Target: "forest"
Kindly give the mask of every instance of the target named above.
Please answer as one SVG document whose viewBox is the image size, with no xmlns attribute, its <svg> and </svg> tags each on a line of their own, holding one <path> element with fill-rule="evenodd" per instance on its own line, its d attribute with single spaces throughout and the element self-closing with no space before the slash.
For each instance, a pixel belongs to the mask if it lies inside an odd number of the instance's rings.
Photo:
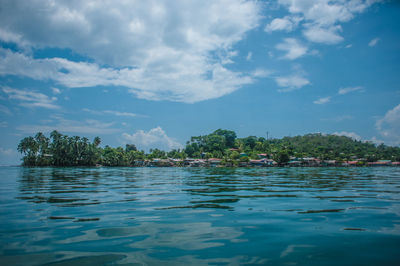
<svg viewBox="0 0 400 266">
<path fill-rule="evenodd" d="M 23 154 L 22 165 L 27 166 L 93 166 L 97 165 L 110 166 L 137 166 L 140 161 L 171 158 L 176 159 L 199 158 L 203 159 L 218 158 L 224 161 L 239 162 L 247 162 L 252 159 L 258 159 L 260 154 L 264 154 L 268 158 L 275 160 L 279 165 L 283 165 L 293 158 L 313 157 L 322 160 L 335 160 L 340 162 L 360 158 L 368 162 L 374 162 L 382 160 L 400 161 L 400 148 L 381 144 L 377 145 L 371 142 L 358 141 L 348 137 L 317 133 L 300 136 L 267 139 L 263 137 L 250 136 L 243 138 L 238 138 L 235 132 L 230 130 L 219 129 L 207 135 L 191 137 L 183 149 L 164 151 L 157 149 L 151 149 L 147 152 L 138 149 L 134 143 L 115 148 L 108 146 L 101 147 L 101 138 L 95 137 L 91 143 L 88 138 L 84 137 L 64 135 L 55 130 L 47 137 L 40 132 L 33 136 L 26 137 L 20 141 L 17 150 Z"/>
</svg>

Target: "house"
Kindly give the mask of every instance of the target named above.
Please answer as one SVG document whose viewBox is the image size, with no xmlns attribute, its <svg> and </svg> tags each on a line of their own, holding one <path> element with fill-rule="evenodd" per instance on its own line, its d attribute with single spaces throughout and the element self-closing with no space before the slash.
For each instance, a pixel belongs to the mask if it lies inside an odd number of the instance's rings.
<svg viewBox="0 0 400 266">
<path fill-rule="evenodd" d="M 302 162 L 298 160 L 292 160 L 288 162 L 288 165 L 292 167 L 297 167 L 301 166 Z"/>
<path fill-rule="evenodd" d="M 317 166 L 321 166 L 321 161 L 319 159 L 312 157 L 304 157 L 306 158 L 302 158 L 301 161 L 303 166 L 313 167 Z"/>
<path fill-rule="evenodd" d="M 277 166 L 278 164 L 278 163 L 271 159 L 263 159 L 265 163 L 266 166 Z"/>
<path fill-rule="evenodd" d="M 265 158 L 267 158 L 267 154 L 263 153 L 261 154 L 257 154 L 260 159 Z"/>
<path fill-rule="evenodd" d="M 382 164 L 383 166 L 387 166 L 392 164 L 391 160 L 378 160 L 378 163 Z"/>
<path fill-rule="evenodd" d="M 196 160 L 195 160 L 191 162 L 190 162 L 189 166 L 190 164 L 190 167 L 202 167 L 206 166 L 206 161 L 204 160 L 198 159 Z"/>
<path fill-rule="evenodd" d="M 174 166 L 183 166 L 184 164 L 184 160 L 180 159 L 175 159 L 171 158 L 169 159 L 170 161 L 173 165 Z"/>
<path fill-rule="evenodd" d="M 251 166 L 263 166 L 265 165 L 265 161 L 263 160 L 250 160 L 250 162 L 249 162 Z"/>
<path fill-rule="evenodd" d="M 337 166 L 337 161 L 335 160 L 324 160 L 323 163 L 324 166 Z"/>
<path fill-rule="evenodd" d="M 247 167 L 251 164 L 248 162 L 241 162 L 243 161 L 239 162 L 239 166 L 242 167 Z"/>
<path fill-rule="evenodd" d="M 389 166 L 393 164 L 390 160 L 379 160 L 376 162 L 370 162 L 369 161 L 368 166 Z"/>
<path fill-rule="evenodd" d="M 173 162 L 172 162 L 168 159 L 156 159 L 158 158 L 154 159 L 150 162 L 150 166 L 159 167 L 169 167 L 174 166 Z"/>
<path fill-rule="evenodd" d="M 191 162 L 192 162 L 196 159 L 189 158 L 186 158 L 183 163 L 185 167 L 186 166 L 189 166 Z"/>
<path fill-rule="evenodd" d="M 214 167 L 220 164 L 221 160 L 222 159 L 216 158 L 211 158 L 207 160 L 208 164 L 212 167 Z"/>
<path fill-rule="evenodd" d="M 358 161 L 346 161 L 348 162 L 344 162 L 343 165 L 344 166 L 357 166 L 358 165 Z"/>
</svg>

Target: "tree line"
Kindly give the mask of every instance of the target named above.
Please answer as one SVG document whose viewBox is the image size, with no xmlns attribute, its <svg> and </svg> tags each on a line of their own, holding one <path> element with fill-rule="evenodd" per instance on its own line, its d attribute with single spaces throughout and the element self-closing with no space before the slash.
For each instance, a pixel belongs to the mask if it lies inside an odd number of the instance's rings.
<svg viewBox="0 0 400 266">
<path fill-rule="evenodd" d="M 331 160 L 344 161 L 356 158 L 362 158 L 369 162 L 380 160 L 400 161 L 400 148 L 388 146 L 383 144 L 377 145 L 373 143 L 359 141 L 343 136 L 319 134 L 308 134 L 301 136 L 267 139 L 263 137 L 250 136 L 243 138 L 238 138 L 235 132 L 230 130 L 218 129 L 210 134 L 201 136 L 193 136 L 186 144 L 185 148 L 172 150 L 167 152 L 157 149 L 152 149 L 147 153 L 136 148 L 135 144 L 128 144 L 124 147 L 113 148 L 107 145 L 104 148 L 100 147 L 101 140 L 96 136 L 91 143 L 86 137 L 64 135 L 55 130 L 47 137 L 42 133 L 38 133 L 34 136 L 27 137 L 21 140 L 18 146 L 18 151 L 23 154 L 22 164 L 26 166 L 94 166 L 98 164 L 106 166 L 139 166 L 141 161 L 150 160 L 157 158 L 163 159 L 170 158 L 178 159 L 195 158 L 207 159 L 212 158 L 218 158 L 235 163 L 259 158 L 259 154 L 263 154 L 281 164 L 285 164 L 292 157 L 300 158 L 312 157 L 324 160 Z"/>
</svg>

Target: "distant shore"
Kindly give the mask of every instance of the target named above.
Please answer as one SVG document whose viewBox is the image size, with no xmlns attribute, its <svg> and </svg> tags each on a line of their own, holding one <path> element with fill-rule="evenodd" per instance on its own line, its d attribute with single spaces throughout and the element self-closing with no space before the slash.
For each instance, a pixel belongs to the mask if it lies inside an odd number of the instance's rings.
<svg viewBox="0 0 400 266">
<path fill-rule="evenodd" d="M 384 145 L 358 141 L 345 136 L 329 135 L 318 133 L 292 137 L 284 137 L 280 139 L 274 139 L 252 136 L 239 139 L 234 131 L 219 129 L 209 135 L 191 137 L 184 148 L 165 151 L 155 148 L 147 152 L 137 149 L 136 144 L 126 144 L 125 148 L 121 147 L 114 148 L 109 146 L 100 147 L 101 140 L 96 136 L 91 143 L 86 137 L 64 135 L 56 131 L 52 131 L 49 138 L 40 132 L 33 136 L 23 138 L 18 145 L 18 151 L 24 155 L 22 160 L 24 166 L 93 166 L 99 165 L 106 166 L 193 167 L 274 167 L 278 166 L 299 167 L 318 167 L 377 166 L 400 166 L 400 147 L 393 147 Z"/>
</svg>

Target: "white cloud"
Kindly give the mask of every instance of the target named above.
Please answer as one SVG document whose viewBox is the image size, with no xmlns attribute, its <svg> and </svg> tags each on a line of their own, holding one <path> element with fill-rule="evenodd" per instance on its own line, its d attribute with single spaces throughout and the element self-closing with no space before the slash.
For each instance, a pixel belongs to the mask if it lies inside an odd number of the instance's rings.
<svg viewBox="0 0 400 266">
<path fill-rule="evenodd" d="M 311 26 L 307 26 L 303 33 L 307 39 L 313 42 L 320 43 L 331 44 L 335 44 L 342 41 L 344 39 L 337 33 L 341 31 L 341 26 L 321 27 L 317 25 L 309 25 Z"/>
<path fill-rule="evenodd" d="M 65 133 L 91 134 L 112 134 L 118 132 L 119 130 L 111 127 L 115 124 L 113 123 L 107 123 L 95 120 L 82 120 L 78 121 L 65 119 L 61 117 L 55 117 L 56 122 L 49 121 L 49 123 L 41 124 L 36 124 L 22 125 L 16 128 L 18 130 L 28 134 L 33 134 L 39 132 L 47 133 L 56 130 Z"/>
<path fill-rule="evenodd" d="M 123 112 L 111 110 L 97 111 L 86 108 L 83 109 L 83 111 L 88 112 L 92 114 L 98 115 L 109 114 L 117 116 L 130 117 L 146 117 L 146 116 L 134 113 L 128 112 Z"/>
<path fill-rule="evenodd" d="M 10 115 L 11 113 L 8 107 L 5 106 L 0 104 L 0 112 L 2 112 L 2 113 Z"/>
<path fill-rule="evenodd" d="M 340 132 L 335 132 L 331 134 L 339 136 L 344 136 L 349 137 L 358 141 L 362 140 L 361 139 L 361 137 L 357 134 L 353 132 L 342 131 Z"/>
<path fill-rule="evenodd" d="M 233 45 L 242 40 L 247 32 L 257 27 L 260 20 L 261 5 L 256 1 L 232 0 L 187 1 L 183 0 L 171 1 L 164 0 L 152 1 L 87 1 L 50 2 L 46 1 L 14 1 L 3 5 L 0 11 L 0 28 L 20 37 L 8 38 L 19 44 L 28 43 L 30 47 L 39 48 L 53 47 L 66 48 L 92 59 L 94 63 L 74 62 L 60 58 L 34 59 L 26 54 L 17 53 L 2 49 L 0 53 L 0 75 L 21 75 L 36 79 L 51 79 L 67 87 L 82 87 L 102 85 L 126 86 L 137 97 L 152 100 L 170 100 L 190 103 L 220 97 L 236 90 L 242 86 L 254 82 L 254 77 L 244 73 L 231 71 L 223 65 L 231 63 L 235 53 L 232 49 Z M 104 64 L 110 67 L 99 67 Z"/>
<path fill-rule="evenodd" d="M 53 94 L 60 94 L 61 93 L 60 89 L 53 87 L 52 90 Z"/>
<path fill-rule="evenodd" d="M 400 145 L 400 104 L 395 107 L 387 112 L 382 118 L 378 119 L 376 123 L 376 127 L 386 144 L 393 145 Z"/>
<path fill-rule="evenodd" d="M 11 99 L 12 99 L 20 101 L 20 105 L 26 107 L 33 108 L 37 107 L 51 109 L 56 109 L 60 108 L 59 106 L 54 104 L 54 102 L 58 99 L 54 97 L 50 98 L 46 95 L 41 93 L 30 91 L 21 90 L 8 87 L 2 87 L 3 92 L 7 94 L 10 100 Z"/>
<path fill-rule="evenodd" d="M 338 92 L 339 95 L 343 95 L 347 94 L 351 92 L 360 91 L 360 92 L 364 91 L 364 88 L 360 86 L 356 86 L 358 87 L 352 87 L 340 88 Z"/>
<path fill-rule="evenodd" d="M 172 138 L 169 137 L 161 127 L 156 127 L 146 132 L 143 130 L 137 130 L 134 134 L 122 133 L 122 137 L 126 143 L 132 143 L 136 145 L 142 149 L 153 148 L 158 148 L 163 149 L 168 148 L 169 150 L 174 149 L 182 148 L 183 146 L 178 142 Z"/>
<path fill-rule="evenodd" d="M 355 14 L 364 12 L 368 7 L 381 0 L 298 0 L 278 0 L 278 3 L 286 7 L 291 15 L 291 17 L 301 17 L 304 21 L 303 25 L 305 28 L 303 32 L 304 36 L 309 40 L 313 42 L 329 44 L 336 44 L 344 39 L 340 35 L 341 28 L 340 23 L 348 22 L 350 20 L 354 18 Z M 283 21 L 277 24 L 283 28 L 285 24 L 288 29 L 289 27 L 289 23 L 284 23 Z"/>
<path fill-rule="evenodd" d="M 7 74 L 27 76 L 34 79 L 52 79 L 65 86 L 73 88 L 82 87 L 89 87 L 101 85 L 107 85 L 124 86 L 131 89 L 128 91 L 140 98 L 151 100 L 167 100 L 191 103 L 214 98 L 217 98 L 235 91 L 243 85 L 253 83 L 255 77 L 251 75 L 246 75 L 228 70 L 219 63 L 214 64 L 206 68 L 207 73 L 198 74 L 205 71 L 200 69 L 196 70 L 192 73 L 190 67 L 183 69 L 183 66 L 178 67 L 187 75 L 182 77 L 179 71 L 175 73 L 170 69 L 166 72 L 161 73 L 145 71 L 140 69 L 132 68 L 115 69 L 111 68 L 101 68 L 96 63 L 74 62 L 62 58 L 42 59 L 33 59 L 20 53 L 16 53 L 0 48 L 0 60 L 2 53 L 5 57 L 2 59 L 8 64 L 0 65 L 0 74 L 7 75 Z M 212 78 L 203 77 L 207 74 Z"/>
<path fill-rule="evenodd" d="M 248 52 L 247 57 L 246 55 L 246 60 L 249 61 L 252 59 L 252 52 Z"/>
<path fill-rule="evenodd" d="M 8 127 L 8 122 L 4 121 L 1 121 L 0 124 L 0 128 L 4 128 Z"/>
<path fill-rule="evenodd" d="M 376 46 L 380 39 L 381 38 L 375 38 L 371 40 L 368 44 L 368 46 L 372 47 Z"/>
<path fill-rule="evenodd" d="M 298 74 L 293 74 L 295 75 L 275 77 L 275 80 L 278 85 L 279 86 L 284 88 L 282 89 L 278 90 L 281 92 L 286 92 L 298 89 L 311 83 L 310 82 L 310 81 Z"/>
<path fill-rule="evenodd" d="M 347 49 L 352 47 L 352 44 L 349 44 L 344 47 Z"/>
<path fill-rule="evenodd" d="M 18 43 L 19 46 L 23 48 L 26 48 L 28 45 L 29 44 L 25 41 L 21 39 L 23 39 L 21 35 L 17 34 L 14 33 L 2 28 L 0 28 L 0 40 L 7 43 Z"/>
<path fill-rule="evenodd" d="M 18 153 L 16 149 L 6 148 L 0 147 L 0 165 L 16 165 L 20 164 L 20 157 L 21 157 Z"/>
<path fill-rule="evenodd" d="M 320 105 L 330 102 L 331 97 L 322 97 L 324 98 L 320 98 L 317 100 L 313 101 L 314 104 L 318 104 Z"/>
<path fill-rule="evenodd" d="M 384 142 L 383 140 L 379 139 L 375 136 L 374 136 L 368 141 L 371 142 L 377 145 L 383 144 Z"/>
<path fill-rule="evenodd" d="M 273 32 L 274 31 L 284 31 L 289 32 L 293 30 L 298 24 L 302 19 L 300 17 L 296 17 L 286 16 L 282 18 L 276 18 L 272 20 L 269 24 L 267 24 L 264 30 L 269 33 Z"/>
<path fill-rule="evenodd" d="M 260 68 L 255 70 L 250 74 L 253 76 L 257 78 L 263 78 L 267 77 L 271 75 L 272 71 Z"/>
<path fill-rule="evenodd" d="M 15 153 L 15 151 L 11 149 L 5 149 L 1 147 L 0 148 L 0 154 L 3 155 L 11 155 Z"/>
<path fill-rule="evenodd" d="M 293 38 L 285 38 L 283 43 L 278 43 L 280 44 L 276 45 L 276 49 L 281 50 L 286 52 L 286 53 L 283 57 L 283 58 L 291 60 L 293 60 L 303 56 L 307 53 L 308 48 L 300 43 L 299 41 Z"/>
<path fill-rule="evenodd" d="M 133 117 L 137 117 L 138 115 L 134 113 L 126 112 L 121 112 L 109 110 L 105 110 L 104 113 L 109 114 L 111 114 L 117 116 Z"/>
</svg>

